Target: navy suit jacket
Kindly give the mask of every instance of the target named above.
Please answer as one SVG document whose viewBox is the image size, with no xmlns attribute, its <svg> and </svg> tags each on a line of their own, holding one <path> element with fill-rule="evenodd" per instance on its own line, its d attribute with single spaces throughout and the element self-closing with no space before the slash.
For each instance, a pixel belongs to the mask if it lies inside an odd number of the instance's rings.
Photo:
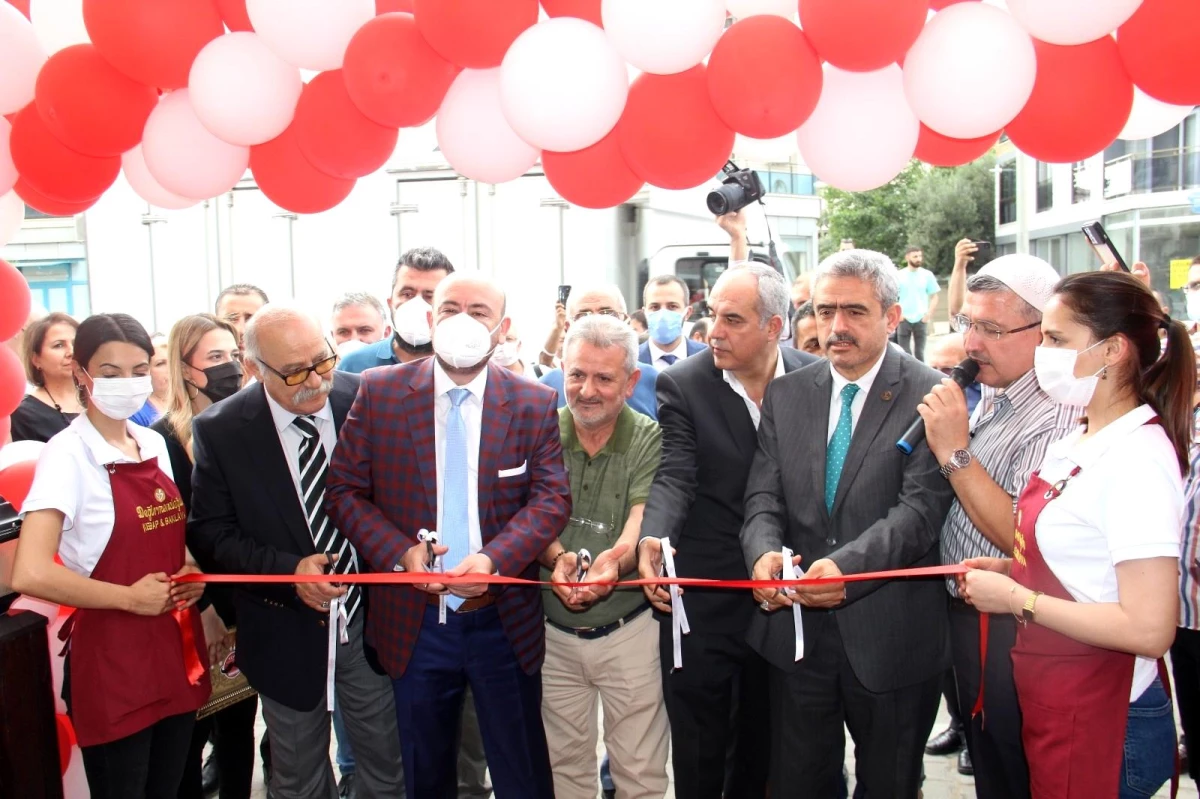
<svg viewBox="0 0 1200 799">
<path fill-rule="evenodd" d="M 691 357 L 708 349 L 706 345 L 688 338 L 686 340 L 687 357 Z M 644 364 L 653 365 L 650 350 L 649 341 L 641 345 L 638 358 L 639 362 Z"/>
</svg>

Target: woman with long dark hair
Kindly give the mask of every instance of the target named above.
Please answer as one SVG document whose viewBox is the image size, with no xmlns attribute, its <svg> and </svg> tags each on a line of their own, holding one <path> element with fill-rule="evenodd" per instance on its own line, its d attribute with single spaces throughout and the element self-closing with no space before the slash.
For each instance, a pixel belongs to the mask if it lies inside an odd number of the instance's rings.
<svg viewBox="0 0 1200 799">
<path fill-rule="evenodd" d="M 160 435 L 129 421 L 152 393 L 150 371 L 154 348 L 143 326 L 126 314 L 98 314 L 83 321 L 75 335 L 73 371 L 87 410 L 51 439 L 40 454 L 35 479 L 23 506 L 24 520 L 13 567 L 12 586 L 18 592 L 77 608 L 64 631 L 69 633 L 69 651 L 65 667 L 64 697 L 78 737 L 93 799 L 175 799 L 197 711 L 211 692 L 201 624 L 192 606 L 202 594 L 203 584 L 175 582 L 179 576 L 198 571 L 185 547 L 185 515 Z"/>
<path fill-rule="evenodd" d="M 1013 558 L 967 560 L 970 571 L 959 581 L 963 596 L 983 613 L 1013 613 L 1021 623 L 1012 656 L 1033 796 L 1058 798 L 1149 797 L 1172 775 L 1175 753 L 1174 720 L 1159 661 L 1173 640 L 1178 612 L 1178 567 L 1183 501 L 1183 476 L 1188 469 L 1196 364 L 1185 326 L 1167 317 L 1149 290 L 1129 274 L 1103 272 L 1072 275 L 1061 281 L 1042 318 L 1043 342 L 1034 359 L 1040 386 L 1058 402 L 1087 409 L 1080 428 L 1052 446 L 1018 502 Z M 1158 332 L 1168 334 L 1164 351 Z"/>
</svg>

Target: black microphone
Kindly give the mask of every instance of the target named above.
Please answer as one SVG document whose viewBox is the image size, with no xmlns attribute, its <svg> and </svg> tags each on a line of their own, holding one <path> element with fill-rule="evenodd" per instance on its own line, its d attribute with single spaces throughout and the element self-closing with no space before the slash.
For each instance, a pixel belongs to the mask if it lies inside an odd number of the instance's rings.
<svg viewBox="0 0 1200 799">
<path fill-rule="evenodd" d="M 896 444 L 897 448 L 906 455 L 911 455 L 916 447 L 925 437 L 925 423 L 923 418 L 918 414 L 915 420 Z M 968 358 L 955 367 L 949 376 L 954 382 L 964 389 L 975 381 L 981 366 L 975 361 Z"/>
</svg>

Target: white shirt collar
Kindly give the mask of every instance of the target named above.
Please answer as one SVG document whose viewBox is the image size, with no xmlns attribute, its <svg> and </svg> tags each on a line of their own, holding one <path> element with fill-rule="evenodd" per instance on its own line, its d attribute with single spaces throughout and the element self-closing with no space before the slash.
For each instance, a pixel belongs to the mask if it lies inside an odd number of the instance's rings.
<svg viewBox="0 0 1200 799">
<path fill-rule="evenodd" d="M 75 431 L 97 465 L 113 463 L 135 463 L 139 461 L 108 442 L 93 425 L 86 412 L 82 412 L 69 425 Z M 162 447 L 156 443 L 161 440 L 157 433 L 127 421 L 126 426 L 128 433 L 137 442 L 142 461 L 160 454 Z"/>
<path fill-rule="evenodd" d="M 673 350 L 665 350 L 659 347 L 653 340 L 649 340 L 649 344 L 652 362 L 656 361 L 664 355 L 675 355 L 677 360 L 682 360 L 687 358 L 687 340 L 686 336 L 681 335 L 679 343 Z"/>
<path fill-rule="evenodd" d="M 434 359 L 434 390 L 435 400 L 447 395 L 450 390 L 457 388 L 466 388 L 477 400 L 482 407 L 487 382 L 488 370 L 486 365 L 477 376 L 464 386 L 457 385 L 444 370 L 440 362 Z"/>
<path fill-rule="evenodd" d="M 267 400 L 276 429 L 281 434 L 290 427 L 299 415 L 287 410 L 274 400 L 264 386 L 263 390 Z M 311 415 L 326 422 L 333 423 L 333 417 L 330 403 L 327 396 L 325 403 L 321 409 Z"/>
<path fill-rule="evenodd" d="M 1064 438 L 1049 445 L 1047 452 L 1049 456 L 1063 460 L 1068 460 L 1083 469 L 1092 465 L 1116 442 L 1147 423 L 1156 416 L 1155 409 L 1144 403 L 1112 422 L 1086 441 L 1079 441 L 1085 429 L 1081 426 Z"/>
<path fill-rule="evenodd" d="M 722 370 L 723 379 L 730 385 L 737 389 L 744 386 L 735 373 L 730 370 Z M 786 373 L 784 359 L 781 351 L 777 351 L 777 358 L 774 373 L 772 379 L 780 378 Z"/>
<path fill-rule="evenodd" d="M 829 366 L 833 381 L 832 390 L 833 397 L 838 397 L 845 386 L 852 382 L 858 386 L 863 397 L 867 396 L 881 368 L 887 352 L 886 347 L 873 366 L 861 377 L 853 382 L 846 378 L 835 368 L 831 362 Z"/>
</svg>

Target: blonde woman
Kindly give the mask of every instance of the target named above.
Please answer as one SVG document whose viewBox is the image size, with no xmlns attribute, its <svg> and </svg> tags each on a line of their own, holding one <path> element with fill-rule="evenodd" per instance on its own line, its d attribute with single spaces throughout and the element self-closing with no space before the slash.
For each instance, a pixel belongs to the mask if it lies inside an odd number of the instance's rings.
<svg viewBox="0 0 1200 799">
<path fill-rule="evenodd" d="M 185 507 L 191 508 L 192 419 L 211 405 L 237 392 L 241 387 L 243 375 L 235 330 L 230 324 L 209 314 L 197 314 L 180 319 L 171 330 L 166 345 L 168 379 L 166 411 L 151 427 L 166 439 L 168 457 Z M 203 796 L 201 772 L 202 751 L 214 727 L 217 731 L 215 748 L 221 799 L 249 799 L 253 769 L 253 727 L 257 709 L 257 699 L 248 699 L 199 721 L 194 729 L 178 795 L 180 799 L 199 799 Z M 224 658 L 231 641 L 228 628 L 234 626 L 232 603 L 227 593 L 214 586 L 208 589 L 200 605 L 203 609 L 201 616 L 210 659 Z"/>
</svg>

